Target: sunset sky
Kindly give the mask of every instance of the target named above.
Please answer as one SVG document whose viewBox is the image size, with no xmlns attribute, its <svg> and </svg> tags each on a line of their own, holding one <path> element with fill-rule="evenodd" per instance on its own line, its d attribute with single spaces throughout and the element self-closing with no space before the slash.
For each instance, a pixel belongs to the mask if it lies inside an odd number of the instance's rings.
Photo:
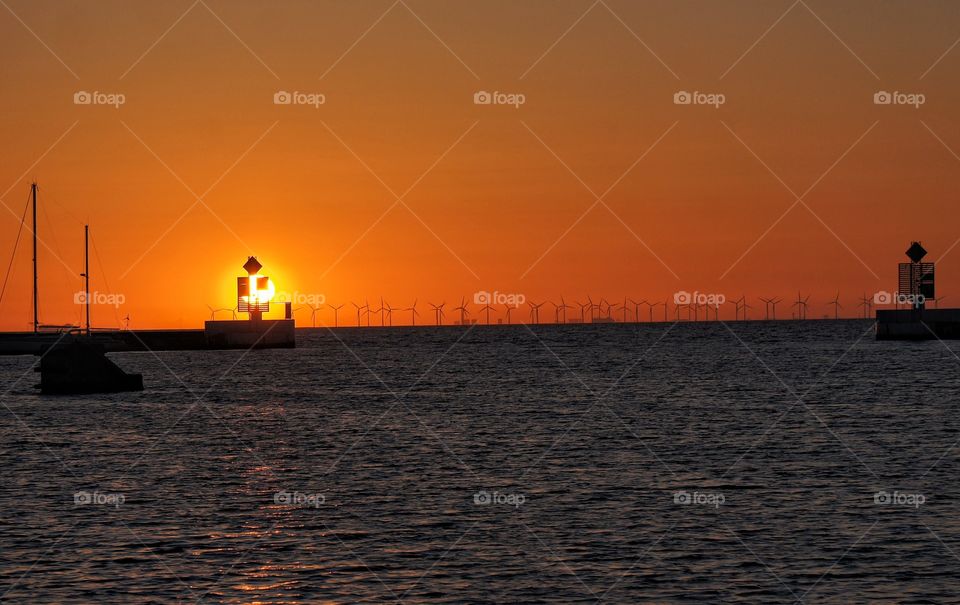
<svg viewBox="0 0 960 605">
<path fill-rule="evenodd" d="M 920 239 L 938 265 L 940 305 L 960 306 L 960 208 L 960 3 L 953 1 L 722 1 L 528 0 L 469 2 L 459 0 L 267 1 L 1 0 L 0 61 L 4 93 L 0 98 L 0 216 L 0 263 L 8 263 L 32 179 L 40 182 L 41 320 L 50 324 L 80 321 L 73 295 L 81 287 L 83 224 L 89 222 L 98 254 L 91 259 L 94 291 L 124 295 L 122 307 L 94 306 L 94 325 L 115 327 L 129 313 L 132 327 L 200 327 L 212 307 L 233 306 L 235 279 L 248 255 L 256 255 L 281 291 L 323 295 L 333 305 L 356 300 L 385 298 L 396 308 L 420 300 L 421 322 L 430 319 L 426 301 L 455 304 L 481 290 L 524 294 L 528 300 L 670 298 L 679 290 L 724 293 L 728 298 L 811 294 L 811 317 L 829 313 L 825 304 L 839 290 L 846 315 L 855 315 L 860 294 L 896 289 L 896 266 L 911 240 Z M 30 328 L 30 234 L 24 233 L 2 303 L 2 330 Z M 524 95 L 522 107 L 474 104 L 478 90 Z M 677 91 L 723 94 L 721 107 L 674 104 Z M 924 105 L 876 105 L 877 91 L 924 94 Z M 79 91 L 124 95 L 122 107 L 74 104 Z M 278 90 L 325 96 L 321 106 L 274 104 Z"/>
</svg>

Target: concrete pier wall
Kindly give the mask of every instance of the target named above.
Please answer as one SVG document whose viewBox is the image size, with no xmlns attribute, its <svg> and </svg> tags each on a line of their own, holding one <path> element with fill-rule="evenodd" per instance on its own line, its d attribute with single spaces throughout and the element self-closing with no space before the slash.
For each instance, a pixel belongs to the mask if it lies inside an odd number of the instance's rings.
<svg viewBox="0 0 960 605">
<path fill-rule="evenodd" d="M 246 320 L 206 321 L 205 326 L 206 348 L 213 349 L 244 348 L 295 348 L 295 325 L 293 320 L 281 319 L 279 320 Z"/>
<path fill-rule="evenodd" d="M 960 339 L 960 309 L 931 309 L 919 310 L 907 309 L 905 310 L 881 310 L 876 312 L 878 340 L 903 340 Z"/>
</svg>

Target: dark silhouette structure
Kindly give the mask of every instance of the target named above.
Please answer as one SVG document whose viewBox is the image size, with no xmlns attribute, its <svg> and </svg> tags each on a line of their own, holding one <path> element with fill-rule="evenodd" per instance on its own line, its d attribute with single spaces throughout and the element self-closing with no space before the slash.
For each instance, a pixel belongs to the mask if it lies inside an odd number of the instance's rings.
<svg viewBox="0 0 960 605">
<path fill-rule="evenodd" d="M 907 309 L 896 309 L 876 310 L 877 340 L 907 340 L 960 339 L 960 309 L 926 309 L 926 300 L 935 300 L 935 282 L 934 263 L 922 261 L 927 252 L 918 241 L 913 241 L 906 253 L 911 262 L 898 264 L 898 283 L 899 291 L 893 294 L 884 293 L 883 304 L 905 304 Z"/>
</svg>

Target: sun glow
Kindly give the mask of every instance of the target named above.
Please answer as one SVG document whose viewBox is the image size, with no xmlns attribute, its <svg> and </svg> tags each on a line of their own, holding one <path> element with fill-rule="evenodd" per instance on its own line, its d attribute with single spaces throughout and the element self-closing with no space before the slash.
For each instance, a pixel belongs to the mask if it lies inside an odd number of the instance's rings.
<svg viewBox="0 0 960 605">
<path fill-rule="evenodd" d="M 266 277 L 266 289 L 259 289 L 257 282 L 261 279 L 254 275 L 248 276 L 249 284 L 249 289 L 250 295 L 241 297 L 242 301 L 246 302 L 252 306 L 265 303 L 269 303 L 275 295 L 276 290 L 273 281 Z"/>
</svg>

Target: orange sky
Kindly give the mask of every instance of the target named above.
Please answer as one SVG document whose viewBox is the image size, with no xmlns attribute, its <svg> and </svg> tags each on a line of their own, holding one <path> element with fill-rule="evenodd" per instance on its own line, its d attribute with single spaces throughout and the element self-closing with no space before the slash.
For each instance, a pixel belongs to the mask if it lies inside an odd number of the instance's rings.
<svg viewBox="0 0 960 605">
<path fill-rule="evenodd" d="M 7 263 L 32 178 L 41 184 L 42 321 L 56 323 L 78 321 L 83 223 L 89 221 L 102 264 L 93 258 L 94 291 L 123 294 L 124 306 L 95 306 L 94 325 L 115 325 L 129 313 L 132 327 L 199 327 L 212 307 L 233 306 L 235 279 L 247 255 L 256 253 L 281 290 L 321 295 L 334 304 L 383 296 L 396 307 L 427 301 L 457 302 L 479 290 L 522 293 L 530 300 L 596 297 L 670 298 L 679 290 L 758 296 L 812 294 L 811 317 L 828 313 L 825 303 L 838 289 L 849 315 L 861 293 L 895 289 L 896 266 L 911 239 L 921 239 L 935 261 L 960 238 L 957 203 L 960 157 L 960 90 L 960 6 L 955 2 L 696 1 L 398 2 L 99 1 L 95 2 L 6 0 L 0 11 L 0 66 L 5 92 L 0 98 L 0 193 L 0 257 Z M 28 329 L 30 318 L 29 247 L 21 245 L 3 301 L 2 329 Z M 958 306 L 959 245 L 938 264 L 939 293 Z M 473 104 L 477 90 L 521 93 L 527 101 L 521 108 Z M 919 108 L 872 103 L 877 90 L 923 93 L 927 101 Z M 723 93 L 727 102 L 719 108 L 673 103 L 677 90 Z M 127 101 L 119 108 L 73 103 L 76 91 L 121 93 Z M 273 104 L 277 90 L 325 94 L 321 107 Z"/>
</svg>

